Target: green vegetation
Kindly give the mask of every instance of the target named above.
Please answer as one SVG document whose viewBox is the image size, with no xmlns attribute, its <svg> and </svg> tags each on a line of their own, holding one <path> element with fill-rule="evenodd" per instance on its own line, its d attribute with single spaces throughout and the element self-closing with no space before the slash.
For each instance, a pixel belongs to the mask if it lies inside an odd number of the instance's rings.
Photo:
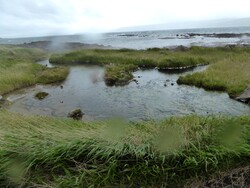
<svg viewBox="0 0 250 188">
<path fill-rule="evenodd" d="M 74 110 L 68 114 L 68 117 L 72 118 L 76 120 L 81 120 L 83 115 L 85 114 L 80 110 L 82 109 L 77 109 L 75 110 Z"/>
<path fill-rule="evenodd" d="M 160 49 L 138 50 L 125 49 L 115 50 L 101 50 L 85 50 L 69 52 L 62 54 L 53 54 L 50 59 L 50 63 L 67 65 L 70 64 L 89 64 L 106 66 L 105 79 L 107 84 L 112 83 L 111 85 L 123 85 L 127 84 L 129 80 L 133 79 L 132 73 L 137 67 L 142 68 L 153 68 L 158 67 L 161 69 L 167 69 L 172 68 L 177 69 L 181 67 L 190 67 L 196 66 L 202 64 L 207 64 L 207 61 L 200 57 L 193 57 L 191 52 L 184 53 L 182 52 L 174 52 L 167 49 Z"/>
<path fill-rule="evenodd" d="M 177 84 L 184 84 L 193 85 L 198 87 L 202 87 L 209 90 L 226 91 L 230 96 L 234 98 L 243 92 L 250 84 L 250 48 L 243 48 L 237 47 L 232 49 L 230 48 L 204 48 L 192 47 L 193 51 L 198 55 L 205 54 L 206 58 L 211 64 L 206 71 L 197 73 L 195 73 L 180 77 Z"/>
<path fill-rule="evenodd" d="M 250 154 L 250 117 L 200 117 L 194 116 L 169 118 L 160 122 L 151 121 L 149 122 L 127 123 L 120 120 L 112 120 L 104 122 L 92 122 L 88 123 L 76 121 L 33 116 L 25 116 L 14 114 L 4 111 L 0 111 L 0 162 L 0 182 L 2 187 L 8 186 L 43 187 L 103 187 L 107 186 L 154 187 L 174 186 L 183 185 L 185 181 L 193 177 L 202 178 L 221 170 L 240 164 L 247 165 Z"/>
<path fill-rule="evenodd" d="M 182 56 L 178 58 L 168 58 L 161 60 L 158 64 L 158 68 L 161 69 L 174 69 L 183 68 L 194 67 L 200 65 L 204 65 L 209 64 L 203 58 L 199 57 L 200 58 L 192 57 L 182 57 Z"/>
<path fill-rule="evenodd" d="M 126 65 L 124 65 L 126 64 L 117 66 L 113 65 L 107 65 L 105 71 L 104 79 L 106 84 L 111 86 L 114 85 L 126 85 L 133 77 L 132 73 L 136 68 L 136 66 L 130 64 Z"/>
<path fill-rule="evenodd" d="M 68 68 L 62 67 L 49 69 L 40 65 L 33 63 L 37 61 L 44 59 L 48 56 L 46 53 L 41 50 L 37 49 L 22 48 L 18 47 L 0 45 L 0 50 L 0 95 L 8 93 L 14 90 L 36 84 L 37 83 L 51 83 L 63 80 L 65 79 L 68 73 Z"/>
<path fill-rule="evenodd" d="M 61 64 L 70 64 L 74 63 L 87 64 L 91 64 L 109 66 L 106 71 L 105 75 L 105 79 L 107 79 L 107 83 L 120 82 L 122 83 L 127 82 L 132 78 L 132 73 L 135 69 L 134 67 L 147 68 L 152 68 L 157 67 L 161 70 L 187 68 L 193 67 L 198 65 L 211 64 L 207 71 L 181 77 L 178 82 L 180 84 L 185 84 L 194 85 L 199 87 L 203 87 L 207 89 L 214 90 L 226 91 L 233 97 L 239 95 L 250 83 L 250 78 L 249 74 L 250 70 L 250 49 L 237 47 L 233 48 L 225 47 L 210 48 L 192 47 L 190 49 L 180 50 L 173 50 L 154 48 L 146 50 L 132 50 L 128 49 L 114 50 L 86 50 L 70 52 L 63 54 L 53 54 L 50 59 L 50 63 Z M 132 65 L 135 66 L 127 71 L 127 65 Z"/>
<path fill-rule="evenodd" d="M 0 110 L 0 187 L 142 187 L 167 187 L 190 186 L 189 182 L 201 180 L 208 178 L 219 171 L 226 171 L 234 167 L 249 165 L 250 149 L 250 116 L 242 117 L 201 117 L 197 116 L 173 117 L 161 121 L 133 122 L 126 122 L 117 119 L 99 122 L 85 122 L 68 119 L 63 119 L 35 116 L 25 116 Z M 193 47 L 189 49 L 174 51 L 156 48 L 138 51 L 125 49 L 117 50 L 88 50 L 52 55 L 50 63 L 65 64 L 76 63 L 106 65 L 105 80 L 115 84 L 124 84 L 133 77 L 131 73 L 139 67 L 146 68 L 158 67 L 162 69 L 185 67 L 209 63 L 211 64 L 205 72 L 196 73 L 179 78 L 179 83 L 191 84 L 209 89 L 223 90 L 229 92 L 231 96 L 235 96 L 244 90 L 250 83 L 249 75 L 250 71 L 250 48 L 205 48 Z M 46 57 L 45 53 L 37 49 L 28 49 L 5 46 L 0 46 L 0 95 L 16 89 L 38 83 L 49 83 L 65 79 L 69 69 L 61 67 L 49 69 L 33 62 Z M 84 113 L 77 111 L 77 118 Z"/>
<path fill-rule="evenodd" d="M 69 69 L 65 67 L 54 67 L 52 68 L 47 68 L 43 69 L 43 71 L 37 73 L 36 78 L 36 82 L 39 83 L 44 84 L 48 84 L 57 82 L 65 80 L 69 73 Z"/>
<path fill-rule="evenodd" d="M 186 51 L 185 52 L 171 51 L 167 49 L 160 49 L 154 50 L 150 49 L 146 50 L 133 50 L 129 49 L 113 50 L 105 50 L 97 49 L 95 50 L 85 50 L 69 52 L 62 54 L 52 54 L 51 59 L 50 57 L 50 62 L 56 64 L 72 64 L 76 63 L 81 64 L 109 65 L 111 64 L 116 65 L 126 64 L 126 65 L 130 64 L 142 68 L 151 68 L 158 67 L 159 65 L 163 68 L 176 67 L 194 66 L 200 64 L 209 63 L 203 59 L 199 56 L 192 56 L 194 55 L 192 50 Z"/>
<path fill-rule="evenodd" d="M 250 53 L 246 53 L 244 54 L 240 54 L 234 57 L 226 57 L 214 64 L 209 66 L 207 70 L 203 72 L 194 73 L 183 77 L 180 77 L 178 81 L 179 84 L 187 84 L 205 88 L 205 89 L 212 90 L 224 91 L 228 92 L 230 96 L 234 98 L 242 93 L 250 84 Z"/>
</svg>

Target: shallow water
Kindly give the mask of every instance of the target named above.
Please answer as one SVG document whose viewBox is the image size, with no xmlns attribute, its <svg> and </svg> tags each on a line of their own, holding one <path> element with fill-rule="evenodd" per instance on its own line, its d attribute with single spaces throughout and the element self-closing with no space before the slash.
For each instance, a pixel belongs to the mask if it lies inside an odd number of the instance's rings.
<svg viewBox="0 0 250 188">
<path fill-rule="evenodd" d="M 121 87 L 107 87 L 102 79 L 104 71 L 102 67 L 94 66 L 71 66 L 70 73 L 66 81 L 58 85 L 41 86 L 41 85 L 18 91 L 6 97 L 13 103 L 7 108 L 11 111 L 23 113 L 45 115 L 61 117 L 66 117 L 69 112 L 79 107 L 86 114 L 83 119 L 87 120 L 104 119 L 114 117 L 121 117 L 129 120 L 148 119 L 152 118 L 159 119 L 173 115 L 184 115 L 196 113 L 196 114 L 207 115 L 215 114 L 238 115 L 250 114 L 250 107 L 234 100 L 230 99 L 226 93 L 210 92 L 194 87 L 179 85 L 176 82 L 179 76 L 191 72 L 170 74 L 160 72 L 157 70 L 139 70 L 134 73 L 135 78 L 138 80 L 138 84 L 132 81 L 129 85 Z M 38 91 L 44 91 L 49 93 L 48 97 L 41 101 L 37 100 L 34 96 Z M 50 65 L 47 60 L 39 63 Z M 201 71 L 205 68 L 198 68 L 194 71 Z M 63 85 L 63 89 L 61 89 L 60 85 Z M 166 82 L 167 86 L 163 86 Z"/>
</svg>

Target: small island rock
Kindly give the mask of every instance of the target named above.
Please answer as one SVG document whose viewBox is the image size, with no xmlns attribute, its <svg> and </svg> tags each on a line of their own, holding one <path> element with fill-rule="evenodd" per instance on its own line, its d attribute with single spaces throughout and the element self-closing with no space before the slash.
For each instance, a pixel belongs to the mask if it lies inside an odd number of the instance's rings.
<svg viewBox="0 0 250 188">
<path fill-rule="evenodd" d="M 68 117 L 72 118 L 76 120 L 79 120 L 83 118 L 81 117 L 85 114 L 80 110 L 82 109 L 78 109 L 74 110 L 68 114 Z"/>
<path fill-rule="evenodd" d="M 47 92 L 39 92 L 35 95 L 35 99 L 36 98 L 40 100 L 42 100 L 49 95 Z"/>
</svg>

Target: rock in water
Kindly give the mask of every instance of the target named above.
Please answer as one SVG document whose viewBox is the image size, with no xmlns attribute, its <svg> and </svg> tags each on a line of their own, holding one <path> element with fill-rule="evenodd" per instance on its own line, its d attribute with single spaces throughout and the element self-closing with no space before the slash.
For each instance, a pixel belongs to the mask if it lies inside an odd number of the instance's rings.
<svg viewBox="0 0 250 188">
<path fill-rule="evenodd" d="M 243 102 L 249 103 L 250 101 L 250 87 L 248 87 L 240 96 L 235 99 L 242 101 Z"/>
<path fill-rule="evenodd" d="M 37 99 L 42 100 L 49 95 L 47 92 L 38 92 L 35 96 Z"/>
<path fill-rule="evenodd" d="M 85 114 L 80 110 L 82 109 L 78 109 L 74 110 L 68 114 L 68 117 L 72 118 L 76 120 L 79 120 L 83 118 L 81 117 Z"/>
</svg>

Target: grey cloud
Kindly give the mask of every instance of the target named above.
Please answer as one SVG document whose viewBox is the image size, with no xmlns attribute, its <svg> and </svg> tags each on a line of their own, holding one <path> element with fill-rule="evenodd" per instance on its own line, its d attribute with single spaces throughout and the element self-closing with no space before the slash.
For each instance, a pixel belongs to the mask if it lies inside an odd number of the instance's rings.
<svg viewBox="0 0 250 188">
<path fill-rule="evenodd" d="M 74 21 L 74 17 L 71 16 L 72 7 L 68 6 L 58 6 L 64 1 L 39 0 L 7 0 L 9 1 L 0 0 L 0 37 L 10 36 L 10 37 L 14 36 L 29 35 L 36 35 L 49 34 L 57 32 L 63 32 L 62 28 L 66 26 L 64 25 Z"/>
<path fill-rule="evenodd" d="M 19 1 L 17 0 L 8 0 L 10 1 L 5 1 L 0 3 L 0 11 L 2 15 L 4 13 L 20 19 L 37 19 L 41 20 L 65 22 L 70 20 L 70 17 L 65 14 L 65 10 L 61 11 L 60 10 L 57 4 L 56 5 L 54 1 L 42 0 L 44 1 L 26 0 Z M 39 1 L 43 3 L 40 5 Z"/>
</svg>

